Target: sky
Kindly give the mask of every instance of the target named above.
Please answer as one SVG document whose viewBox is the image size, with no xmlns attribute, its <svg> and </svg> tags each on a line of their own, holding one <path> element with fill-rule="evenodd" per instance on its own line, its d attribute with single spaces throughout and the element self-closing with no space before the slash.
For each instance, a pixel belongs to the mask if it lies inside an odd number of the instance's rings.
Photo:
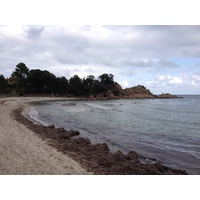
<svg viewBox="0 0 200 200">
<path fill-rule="evenodd" d="M 24 62 L 29 69 L 36 69 L 47 70 L 53 73 L 57 76 L 63 76 L 69 78 L 76 74 L 82 78 L 93 74 L 96 78 L 103 73 L 110 73 L 114 75 L 114 80 L 120 84 L 123 88 L 130 87 L 137 85 L 143 85 L 149 89 L 155 94 L 165 93 L 167 92 L 175 94 L 200 94 L 200 26 L 184 25 L 107 25 L 80 26 L 72 25 L 58 25 L 60 26 L 42 25 L 38 26 L 32 25 L 28 26 L 14 25 L 4 25 L 0 27 L 0 73 L 9 78 L 18 63 Z"/>
<path fill-rule="evenodd" d="M 18 63 L 24 62 L 29 69 L 36 69 L 47 70 L 53 73 L 57 76 L 63 76 L 69 78 L 76 74 L 82 78 L 93 74 L 96 78 L 101 74 L 106 73 L 114 75 L 114 80 L 120 84 L 123 88 L 139 85 L 143 85 L 149 89 L 155 94 L 167 93 L 178 94 L 200 94 L 200 34 L 198 0 L 181 0 L 183 1 L 173 0 L 164 1 L 156 0 L 142 0 L 138 1 L 134 0 L 103 0 L 99 1 L 89 0 L 55 0 L 48 1 L 32 0 L 20 0 L 16 1 L 10 0 L 2 0 L 0 10 L 0 74 L 3 74 L 6 78 L 10 76 Z"/>
<path fill-rule="evenodd" d="M 8 26 L 0 26 L 0 73 L 9 78 L 18 63 L 24 62 L 29 69 L 36 69 L 47 70 L 53 73 L 58 77 L 63 76 L 69 78 L 76 74 L 82 78 L 93 74 L 96 78 L 103 73 L 110 73 L 114 75 L 114 80 L 120 84 L 123 88 L 130 87 L 137 85 L 143 85 L 149 89 L 155 94 L 165 93 L 167 92 L 175 94 L 200 94 L 200 26 L 155 25 L 156 26 L 142 25 L 110 25 L 78 26 L 74 25 L 44 26 L 46 25 L 38 26 L 33 25 L 27 26 L 14 25 Z"/>
</svg>

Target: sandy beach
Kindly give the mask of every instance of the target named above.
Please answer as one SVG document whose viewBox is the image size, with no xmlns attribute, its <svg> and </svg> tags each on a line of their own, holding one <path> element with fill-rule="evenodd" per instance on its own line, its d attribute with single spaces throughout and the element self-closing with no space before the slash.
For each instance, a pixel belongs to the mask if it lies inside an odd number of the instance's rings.
<svg viewBox="0 0 200 200">
<path fill-rule="evenodd" d="M 74 174 L 72 175 L 87 174 L 91 174 L 84 169 L 80 164 L 61 152 L 59 152 L 54 148 L 50 146 L 33 132 L 22 124 L 13 119 L 11 115 L 13 110 L 15 110 L 20 107 L 28 108 L 28 102 L 47 100 L 53 100 L 53 98 L 46 98 L 23 97 L 21 98 L 0 98 L 0 153 L 1 151 L 0 160 L 0 174 L 3 175 L 40 175 L 45 174 L 50 175 L 54 174 L 57 175 Z"/>
</svg>

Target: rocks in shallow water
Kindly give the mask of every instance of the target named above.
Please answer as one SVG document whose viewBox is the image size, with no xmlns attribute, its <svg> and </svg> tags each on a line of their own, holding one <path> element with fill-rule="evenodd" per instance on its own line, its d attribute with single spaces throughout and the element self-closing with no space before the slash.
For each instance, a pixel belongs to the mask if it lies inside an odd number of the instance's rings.
<svg viewBox="0 0 200 200">
<path fill-rule="evenodd" d="M 127 160 L 133 160 L 137 163 L 141 162 L 139 161 L 137 153 L 133 151 L 132 151 L 127 154 L 125 156 Z"/>
<path fill-rule="evenodd" d="M 57 132 L 58 131 L 62 133 L 67 132 L 64 128 L 57 128 Z"/>
<path fill-rule="evenodd" d="M 69 136 L 72 137 L 80 135 L 80 132 L 78 131 L 70 130 L 69 132 Z"/>
<path fill-rule="evenodd" d="M 160 163 L 157 163 L 153 164 L 147 164 L 146 166 L 148 170 L 147 171 L 148 175 L 149 174 L 155 175 L 153 174 L 162 175 L 187 175 L 187 172 L 185 170 L 177 169 L 173 169 L 164 165 L 161 165 Z"/>
<path fill-rule="evenodd" d="M 113 160 L 114 162 L 125 161 L 126 159 L 125 155 L 120 151 L 116 151 L 118 152 L 113 153 Z"/>
<path fill-rule="evenodd" d="M 96 151 L 109 152 L 110 150 L 107 144 L 105 143 L 101 143 L 103 144 L 98 143 L 98 144 L 93 145 L 93 150 Z"/>
<path fill-rule="evenodd" d="M 54 125 L 51 125 L 47 126 L 48 128 L 55 129 L 55 126 Z"/>
</svg>

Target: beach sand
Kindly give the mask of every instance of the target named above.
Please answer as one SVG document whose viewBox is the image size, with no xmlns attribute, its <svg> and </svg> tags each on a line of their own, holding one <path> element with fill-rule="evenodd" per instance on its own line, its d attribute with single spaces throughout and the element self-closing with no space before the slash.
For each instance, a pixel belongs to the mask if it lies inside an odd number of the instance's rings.
<svg viewBox="0 0 200 200">
<path fill-rule="evenodd" d="M 93 174 L 86 171 L 80 164 L 61 152 L 59 152 L 54 148 L 48 145 L 48 144 L 32 131 L 24 126 L 22 123 L 18 123 L 12 116 L 12 111 L 17 109 L 21 107 L 25 108 L 25 112 L 28 108 L 28 102 L 47 100 L 53 100 L 56 98 L 47 98 L 41 97 L 37 98 L 33 97 L 20 97 L 18 98 L 1 98 L 0 101 L 1 102 L 0 109 L 0 162 L 0 174 L 2 175 L 6 174 L 13 175 L 40 175 L 44 174 L 49 175 L 60 175 L 71 174 L 75 175 L 84 174 Z"/>
</svg>

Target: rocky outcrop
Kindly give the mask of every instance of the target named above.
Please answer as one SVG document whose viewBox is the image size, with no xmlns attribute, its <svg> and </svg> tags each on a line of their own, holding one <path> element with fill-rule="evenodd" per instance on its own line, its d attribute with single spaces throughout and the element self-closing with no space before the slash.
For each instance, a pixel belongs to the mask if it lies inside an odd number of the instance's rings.
<svg viewBox="0 0 200 200">
<path fill-rule="evenodd" d="M 139 85 L 134 87 L 124 89 L 123 92 L 123 97 L 126 98 L 155 98 L 155 97 L 150 91 L 150 90 L 145 88 L 144 86 Z"/>
<path fill-rule="evenodd" d="M 147 89 L 143 86 L 139 85 L 134 87 L 124 89 L 123 91 L 124 95 L 128 95 L 126 96 L 137 94 L 143 94 L 152 95 L 152 94 L 149 89 Z"/>
<path fill-rule="evenodd" d="M 118 83 L 113 83 L 115 84 L 111 84 L 107 87 L 109 88 L 107 92 L 101 93 L 100 93 L 95 97 L 98 99 L 151 99 L 162 98 L 160 99 L 169 98 L 180 98 L 175 95 L 172 95 L 168 93 L 163 94 L 159 95 L 154 95 L 150 90 L 145 87 L 141 85 L 136 86 L 134 87 L 123 89 L 122 88 Z"/>
<path fill-rule="evenodd" d="M 95 97 L 98 99 L 116 99 L 117 98 L 113 93 L 113 92 L 109 90 L 109 91 L 100 93 Z"/>
<path fill-rule="evenodd" d="M 177 95 L 172 95 L 168 93 L 165 94 L 165 93 L 162 94 L 157 96 L 157 98 L 162 98 L 160 99 L 165 98 L 165 99 L 168 98 L 181 98 L 176 96 Z"/>
<path fill-rule="evenodd" d="M 96 95 L 96 98 L 99 99 L 116 99 L 123 98 L 123 90 L 121 86 L 116 82 L 115 83 L 109 84 L 107 85 L 107 89 L 109 89 L 105 92 L 100 93 Z"/>
</svg>

